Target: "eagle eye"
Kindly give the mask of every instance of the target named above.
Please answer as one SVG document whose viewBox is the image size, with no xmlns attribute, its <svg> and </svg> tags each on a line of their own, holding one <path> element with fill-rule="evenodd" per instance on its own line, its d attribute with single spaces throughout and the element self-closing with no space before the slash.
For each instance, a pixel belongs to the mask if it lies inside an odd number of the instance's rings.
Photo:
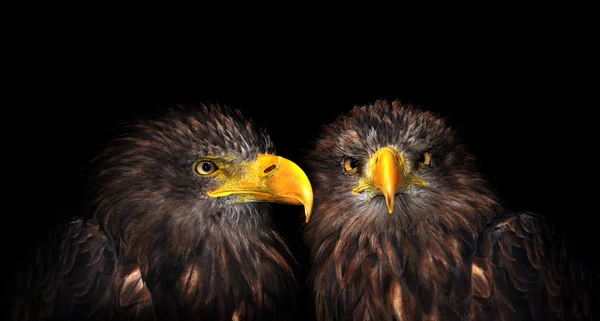
<svg viewBox="0 0 600 321">
<path fill-rule="evenodd" d="M 431 156 L 430 152 L 424 152 L 420 154 L 419 162 L 426 166 L 429 166 L 431 162 Z"/>
<path fill-rule="evenodd" d="M 218 168 L 214 162 L 210 161 L 202 160 L 204 161 L 199 161 L 195 163 L 194 169 L 197 174 L 202 175 L 209 175 L 215 172 Z"/>
<path fill-rule="evenodd" d="M 355 172 L 358 166 L 359 165 L 357 160 L 352 158 L 346 158 L 343 163 L 345 172 Z"/>
</svg>

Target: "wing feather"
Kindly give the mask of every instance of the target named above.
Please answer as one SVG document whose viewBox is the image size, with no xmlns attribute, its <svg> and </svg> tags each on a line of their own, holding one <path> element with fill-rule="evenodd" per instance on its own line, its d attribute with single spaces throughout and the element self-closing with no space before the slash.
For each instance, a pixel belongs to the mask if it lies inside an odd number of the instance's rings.
<svg viewBox="0 0 600 321">
<path fill-rule="evenodd" d="M 112 291 L 115 280 L 115 264 L 116 260 L 114 244 L 97 226 L 80 219 L 71 219 L 60 225 L 56 232 L 50 234 L 47 241 L 36 248 L 32 255 L 24 264 L 13 288 L 12 320 L 32 320 L 45 319 L 78 320 L 82 319 L 101 320 L 110 318 L 120 309 L 127 315 L 126 309 L 117 305 L 118 300 L 114 300 Z"/>
<path fill-rule="evenodd" d="M 471 313 L 475 320 L 491 320 L 489 315 L 483 312 L 486 305 L 491 305 L 502 320 L 591 320 L 600 316 L 598 309 L 600 302 L 597 286 L 599 285 L 597 269 L 579 253 L 575 249 L 568 237 L 541 217 L 530 213 L 522 213 L 494 222 L 480 237 L 479 244 L 491 243 L 493 251 L 478 251 L 472 267 L 472 292 L 475 298 Z M 493 282 L 486 283 L 481 280 L 482 271 L 493 271 Z M 486 297 L 486 293 L 494 293 L 490 299 Z M 488 285 L 488 291 L 481 288 Z"/>
</svg>

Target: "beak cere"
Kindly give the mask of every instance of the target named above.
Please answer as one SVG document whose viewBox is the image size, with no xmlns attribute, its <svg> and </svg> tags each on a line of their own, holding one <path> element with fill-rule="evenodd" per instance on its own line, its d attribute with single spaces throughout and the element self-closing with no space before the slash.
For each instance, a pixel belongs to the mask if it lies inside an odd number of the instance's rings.
<svg viewBox="0 0 600 321">
<path fill-rule="evenodd" d="M 242 168 L 233 169 L 236 173 L 232 175 L 232 173 L 220 179 L 222 183 L 220 187 L 214 190 L 207 192 L 208 196 L 215 198 L 233 195 L 238 195 L 237 202 L 241 203 L 248 202 L 269 202 L 296 205 L 303 205 L 305 210 L 306 223 L 310 218 L 313 201 L 313 194 L 311 185 L 307 176 L 301 168 L 290 160 L 274 155 L 262 154 L 258 156 L 256 161 L 239 165 Z"/>
<path fill-rule="evenodd" d="M 377 151 L 375 156 L 376 162 L 373 180 L 375 186 L 380 189 L 384 196 L 386 201 L 388 211 L 390 214 L 393 212 L 395 195 L 398 187 L 404 185 L 406 179 L 403 167 L 401 166 L 397 151 L 389 147 L 385 147 Z"/>
</svg>

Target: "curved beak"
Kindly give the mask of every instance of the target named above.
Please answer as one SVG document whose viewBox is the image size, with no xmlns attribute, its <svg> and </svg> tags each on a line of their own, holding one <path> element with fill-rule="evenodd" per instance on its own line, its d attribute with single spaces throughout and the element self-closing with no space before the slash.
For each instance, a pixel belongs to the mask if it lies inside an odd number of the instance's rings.
<svg viewBox="0 0 600 321">
<path fill-rule="evenodd" d="M 400 161 L 397 156 L 398 152 L 394 149 L 386 147 L 379 150 L 375 155 L 376 161 L 376 165 L 373 178 L 373 182 L 376 187 L 382 191 L 386 201 L 388 211 L 391 215 L 394 207 L 394 201 L 397 188 L 405 183 L 406 178 L 403 167 L 401 166 Z"/>
<path fill-rule="evenodd" d="M 308 178 L 304 171 L 295 163 L 285 158 L 279 156 L 266 154 L 262 154 L 258 156 L 256 161 L 244 164 L 236 171 L 236 175 L 224 180 L 222 185 L 218 188 L 207 192 L 209 196 L 214 198 L 223 197 L 231 195 L 238 195 L 238 202 L 242 203 L 247 202 L 269 202 L 304 206 L 306 222 L 309 221 L 312 209 L 313 199 L 312 187 Z"/>
</svg>

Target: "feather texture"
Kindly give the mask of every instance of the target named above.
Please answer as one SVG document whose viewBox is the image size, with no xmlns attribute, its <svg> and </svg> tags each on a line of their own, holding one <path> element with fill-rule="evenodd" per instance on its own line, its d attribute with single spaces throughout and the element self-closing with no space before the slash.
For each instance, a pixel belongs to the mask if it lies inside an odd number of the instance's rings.
<svg viewBox="0 0 600 321">
<path fill-rule="evenodd" d="M 273 154 L 274 148 L 269 136 L 235 110 L 215 105 L 193 108 L 181 106 L 153 118 L 137 120 L 127 125 L 125 133 L 111 142 L 94 161 L 96 165 L 91 185 L 88 219 L 75 219 L 68 222 L 45 244 L 40 246 L 17 281 L 17 293 L 13 308 L 14 320 L 154 320 L 284 320 L 293 314 L 297 288 L 292 268 L 293 258 L 284 241 L 275 231 L 270 219 L 270 207 L 263 203 L 237 203 L 231 198 L 211 198 L 206 193 L 219 185 L 212 177 L 201 177 L 194 172 L 194 163 L 203 157 L 211 157 L 231 166 L 256 161 L 258 154 Z M 238 177 L 244 173 L 231 173 L 232 178 Z"/>
<path fill-rule="evenodd" d="M 591 320 L 598 315 L 597 271 L 574 254 L 568 240 L 537 216 L 530 214 L 511 215 L 499 202 L 490 186 L 476 168 L 475 159 L 443 118 L 408 105 L 380 100 L 369 106 L 356 107 L 325 127 L 307 158 L 316 198 L 313 217 L 306 227 L 304 236 L 311 249 L 312 267 L 310 281 L 313 286 L 317 317 L 321 321 L 350 320 Z M 389 214 L 382 190 L 369 193 L 354 192 L 355 188 L 369 180 L 373 155 L 383 148 L 396 151 L 401 155 L 402 177 L 417 177 L 426 184 L 410 186 L 394 195 L 394 210 Z M 344 159 L 353 159 L 358 165 L 354 172 L 345 171 Z M 419 162 L 419 155 L 426 152 L 429 159 L 426 164 Z"/>
</svg>

